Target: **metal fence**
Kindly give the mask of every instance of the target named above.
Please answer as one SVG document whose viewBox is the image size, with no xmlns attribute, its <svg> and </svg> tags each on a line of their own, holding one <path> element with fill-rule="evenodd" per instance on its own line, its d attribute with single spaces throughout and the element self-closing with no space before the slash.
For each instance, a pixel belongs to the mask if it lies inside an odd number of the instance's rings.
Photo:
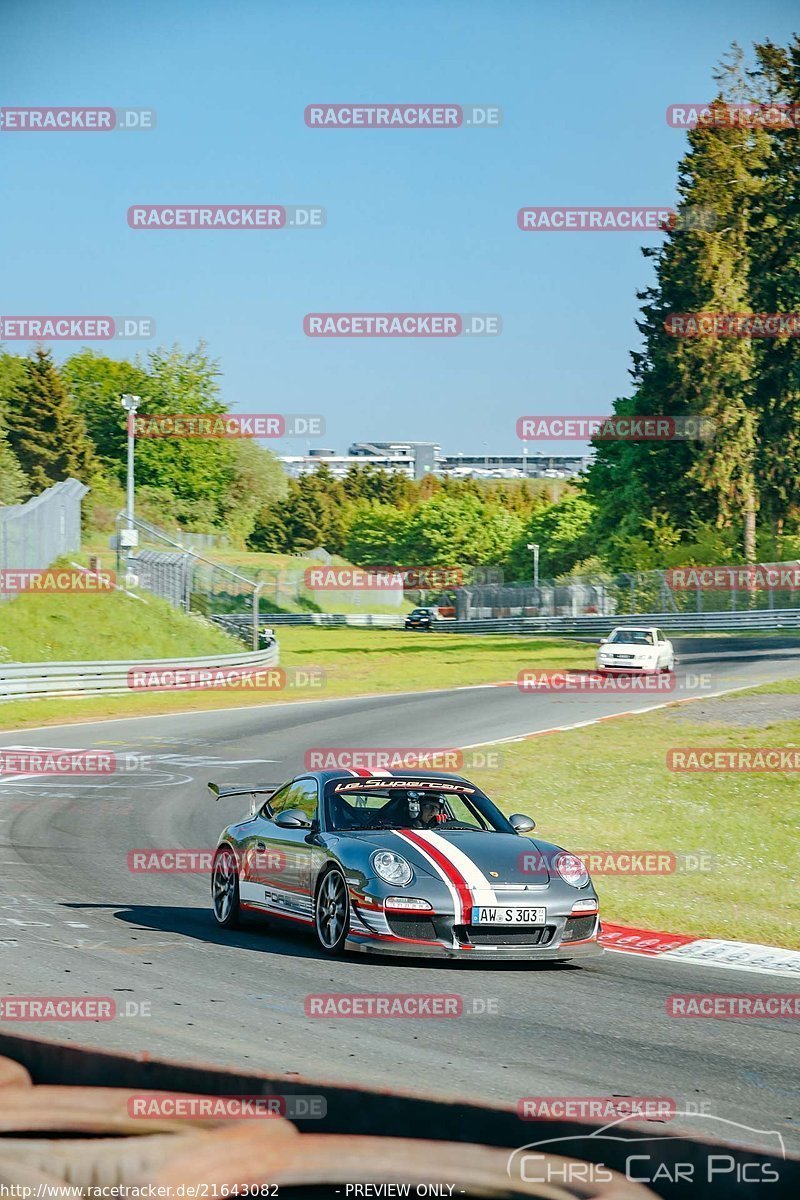
<svg viewBox="0 0 800 1200">
<path fill-rule="evenodd" d="M 483 634 L 488 633 L 521 635 L 545 633 L 571 635 L 601 636 L 609 633 L 615 625 L 634 621 L 660 627 L 664 630 L 686 632 L 800 630 L 800 609 L 770 609 L 691 613 L 656 612 L 608 616 L 587 615 L 571 616 L 513 617 L 475 618 L 467 620 L 443 618 L 433 622 L 430 632 L 450 634 Z M 404 617 L 400 615 L 307 613 L 285 614 L 265 614 L 264 624 L 271 627 L 290 626 L 360 627 L 390 629 L 403 629 Z M 245 637 L 250 627 L 250 618 L 229 617 L 213 618 L 229 631 Z"/>
<path fill-rule="evenodd" d="M 686 567 L 625 573 L 573 576 L 544 580 L 540 584 L 480 585 L 459 588 L 456 593 L 456 614 L 459 620 L 519 617 L 611 617 L 647 613 L 686 615 L 690 614 L 790 610 L 800 608 L 800 561 L 753 565 L 734 564 L 714 567 Z"/>
<path fill-rule="evenodd" d="M 673 632 L 723 632 L 785 630 L 800 631 L 800 608 L 792 609 L 777 608 L 716 612 L 643 612 L 604 617 L 595 615 L 479 618 L 467 620 L 442 620 L 434 622 L 431 630 L 436 633 L 499 634 L 532 634 L 545 633 L 571 635 L 604 636 L 611 632 L 616 624 L 628 625 L 633 623 L 651 625 Z"/>
<path fill-rule="evenodd" d="M 137 585 L 148 590 L 165 599 L 175 607 L 188 611 L 191 603 L 192 575 L 192 556 L 179 552 L 165 552 L 145 549 L 139 552 L 131 561 Z"/>
<path fill-rule="evenodd" d="M 81 501 L 89 489 L 77 480 L 71 479 L 56 484 L 21 505 L 0 507 L 0 569 L 44 568 L 63 555 L 79 551 L 81 542 Z M 0 581 L 0 600 L 9 598 Z"/>
<path fill-rule="evenodd" d="M 124 513 L 119 513 L 116 523 L 117 570 L 132 574 L 138 584 L 185 611 L 195 611 L 207 616 L 217 613 L 235 612 L 242 613 L 252 612 L 253 598 L 259 586 L 259 581 L 207 557 L 194 546 L 193 535 L 173 534 L 140 518 L 134 518 L 133 524 L 139 535 L 139 548 L 126 554 L 120 550 L 120 531 L 128 524 Z"/>
</svg>

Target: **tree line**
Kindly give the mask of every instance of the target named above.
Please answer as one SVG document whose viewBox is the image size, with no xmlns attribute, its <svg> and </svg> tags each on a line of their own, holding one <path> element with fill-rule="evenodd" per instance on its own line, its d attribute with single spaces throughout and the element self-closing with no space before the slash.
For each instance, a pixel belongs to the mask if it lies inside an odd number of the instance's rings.
<svg viewBox="0 0 800 1200">
<path fill-rule="evenodd" d="M 714 562 L 742 558 L 746 561 L 797 555 L 800 518 L 800 335 L 762 337 L 673 335 L 670 317 L 688 313 L 800 314 L 800 121 L 800 37 L 784 48 L 768 42 L 756 45 L 750 62 L 736 45 L 715 74 L 719 91 L 713 103 L 714 121 L 688 132 L 688 148 L 677 169 L 681 210 L 711 215 L 710 228 L 673 229 L 659 248 L 643 250 L 655 267 L 655 283 L 640 293 L 642 347 L 632 354 L 632 392 L 615 403 L 615 412 L 626 415 L 697 416 L 711 423 L 715 432 L 707 441 L 663 442 L 595 442 L 596 459 L 588 473 L 583 493 L 594 509 L 593 530 L 609 564 L 622 569 L 671 561 Z M 785 106 L 794 122 L 725 120 L 730 105 Z"/>
<path fill-rule="evenodd" d="M 469 479 L 427 477 L 420 482 L 365 464 L 353 466 L 340 480 L 325 465 L 299 478 L 287 478 L 277 457 L 252 439 L 138 438 L 136 446 L 136 513 L 157 524 L 226 535 L 236 547 L 269 552 L 300 553 L 319 545 L 360 565 L 502 565 L 523 578 L 530 574 L 530 555 L 524 544 L 540 517 L 553 507 L 553 487 L 534 481 L 500 481 L 488 484 Z M 44 346 L 27 356 L 0 353 L 0 504 L 15 504 L 70 476 L 91 487 L 84 508 L 85 525 L 94 530 L 110 530 L 123 503 L 127 455 L 126 413 L 121 404 L 122 393 L 140 395 L 140 414 L 218 415 L 228 411 L 220 397 L 219 367 L 202 345 L 193 350 L 156 350 L 133 362 L 113 359 L 85 348 L 58 365 Z M 569 530 L 572 509 L 589 512 L 586 503 L 567 497 L 564 512 Z"/>
<path fill-rule="evenodd" d="M 0 353 L 0 503 L 13 504 L 71 475 L 92 488 L 84 506 L 87 525 L 107 530 L 124 501 L 127 443 L 126 413 L 121 404 L 122 393 L 141 395 L 140 413 L 222 414 L 228 411 L 219 394 L 219 368 L 202 345 L 189 352 L 177 348 L 153 351 L 133 362 L 112 359 L 89 349 L 78 351 L 57 367 L 49 350 L 39 346 L 29 357 Z M 235 543 L 243 546 L 256 525 L 261 510 L 286 493 L 286 480 L 278 459 L 254 441 L 243 439 L 136 439 L 136 511 L 156 523 L 207 532 L 226 531 Z"/>
<path fill-rule="evenodd" d="M 155 521 L 204 532 L 224 531 L 242 548 L 297 553 L 319 545 L 360 565 L 496 565 L 511 579 L 531 579 L 530 543 L 540 544 L 542 577 L 583 570 L 628 571 L 659 566 L 782 559 L 800 555 L 800 337 L 675 336 L 673 317 L 689 313 L 800 313 L 800 163 L 798 126 L 720 121 L 692 128 L 678 171 L 679 209 L 705 218 L 667 232 L 660 246 L 642 251 L 654 268 L 654 282 L 639 293 L 641 346 L 632 352 L 631 391 L 612 405 L 618 416 L 695 417 L 714 428 L 712 438 L 669 441 L 594 441 L 595 459 L 584 477 L 561 488 L 561 498 L 540 481 L 496 481 L 429 477 L 417 482 L 364 464 L 336 479 L 324 465 L 298 479 L 287 479 L 274 455 L 251 440 L 139 440 L 137 444 L 137 504 L 141 514 Z M 88 520 L 105 529 L 123 500 L 127 427 L 119 396 L 126 391 L 142 395 L 141 413 L 219 414 L 228 411 L 220 398 L 218 365 L 200 344 L 195 350 L 158 350 L 129 363 L 84 348 L 58 366 L 44 347 L 27 357 L 0 352 L 0 503 L 10 504 L 71 474 L 89 484 Z M 758 43 L 749 62 L 736 46 L 718 70 L 714 111 L 723 117 L 729 104 L 781 105 L 800 113 L 800 37 L 785 47 Z"/>
</svg>

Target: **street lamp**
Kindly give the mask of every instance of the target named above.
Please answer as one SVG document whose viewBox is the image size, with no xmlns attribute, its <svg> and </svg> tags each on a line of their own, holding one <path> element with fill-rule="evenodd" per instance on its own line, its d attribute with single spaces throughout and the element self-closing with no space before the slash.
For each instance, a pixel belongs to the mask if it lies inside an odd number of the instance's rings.
<svg viewBox="0 0 800 1200">
<path fill-rule="evenodd" d="M 533 552 L 534 558 L 534 586 L 538 591 L 539 581 L 539 544 L 531 543 L 527 543 L 527 549 Z"/>
<path fill-rule="evenodd" d="M 126 499 L 126 528 L 120 531 L 120 546 L 128 551 L 136 547 L 138 543 L 138 533 L 134 525 L 134 421 L 137 408 L 141 401 L 140 395 L 124 394 L 121 398 L 121 403 L 128 415 L 127 428 L 128 439 L 127 444 L 127 476 Z"/>
</svg>

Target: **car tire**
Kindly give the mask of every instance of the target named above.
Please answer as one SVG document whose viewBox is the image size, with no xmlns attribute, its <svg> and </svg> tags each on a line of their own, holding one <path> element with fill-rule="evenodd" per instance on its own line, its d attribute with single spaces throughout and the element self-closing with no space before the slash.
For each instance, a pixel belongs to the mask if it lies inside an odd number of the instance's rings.
<svg viewBox="0 0 800 1200">
<path fill-rule="evenodd" d="M 214 858 L 211 880 L 212 905 L 216 922 L 221 927 L 227 929 L 239 928 L 241 917 L 238 867 L 235 855 L 230 846 L 225 845 L 219 848 Z"/>
<path fill-rule="evenodd" d="M 321 876 L 316 891 L 314 909 L 314 923 L 317 939 L 322 950 L 328 955 L 335 956 L 342 953 L 349 933 L 350 907 L 348 887 L 343 875 L 338 867 L 332 867 Z"/>
</svg>

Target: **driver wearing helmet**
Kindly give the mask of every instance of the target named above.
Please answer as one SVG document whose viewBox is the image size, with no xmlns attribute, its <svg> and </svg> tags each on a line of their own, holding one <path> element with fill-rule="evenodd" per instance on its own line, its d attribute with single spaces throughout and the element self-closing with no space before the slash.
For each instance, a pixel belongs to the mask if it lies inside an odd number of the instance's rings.
<svg viewBox="0 0 800 1200">
<path fill-rule="evenodd" d="M 408 794 L 408 805 L 412 828 L 431 829 L 447 821 L 448 817 L 444 811 L 444 797 L 411 791 Z"/>
</svg>

